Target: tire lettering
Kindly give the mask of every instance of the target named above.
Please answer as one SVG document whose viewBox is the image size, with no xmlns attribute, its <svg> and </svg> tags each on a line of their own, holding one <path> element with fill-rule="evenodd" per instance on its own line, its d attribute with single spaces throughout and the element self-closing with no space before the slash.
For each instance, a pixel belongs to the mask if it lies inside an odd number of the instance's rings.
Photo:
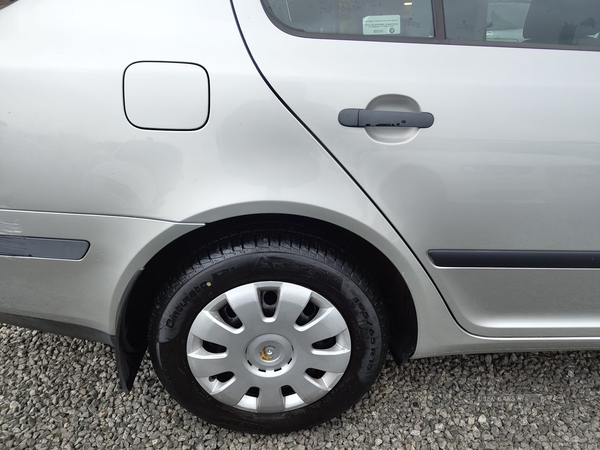
<svg viewBox="0 0 600 450">
<path fill-rule="evenodd" d="M 173 328 L 176 322 L 180 317 L 184 311 L 184 307 L 191 301 L 191 297 L 195 297 L 197 294 L 193 289 L 189 294 L 184 297 L 174 308 L 174 312 L 170 314 L 166 321 L 166 326 L 169 328 Z"/>
</svg>

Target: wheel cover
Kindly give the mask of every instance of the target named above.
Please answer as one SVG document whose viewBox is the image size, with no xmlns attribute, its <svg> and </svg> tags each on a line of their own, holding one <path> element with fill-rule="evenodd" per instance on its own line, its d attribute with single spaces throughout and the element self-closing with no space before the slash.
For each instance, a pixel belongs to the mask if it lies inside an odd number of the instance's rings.
<svg viewBox="0 0 600 450">
<path fill-rule="evenodd" d="M 296 409 L 319 400 L 335 386 L 346 371 L 351 356 L 351 342 L 348 327 L 340 312 L 325 298 L 311 290 L 295 284 L 283 282 L 257 282 L 231 289 L 210 302 L 196 317 L 189 331 L 187 343 L 187 359 L 192 373 L 203 389 L 218 401 L 236 408 L 261 413 L 275 413 Z"/>
</svg>

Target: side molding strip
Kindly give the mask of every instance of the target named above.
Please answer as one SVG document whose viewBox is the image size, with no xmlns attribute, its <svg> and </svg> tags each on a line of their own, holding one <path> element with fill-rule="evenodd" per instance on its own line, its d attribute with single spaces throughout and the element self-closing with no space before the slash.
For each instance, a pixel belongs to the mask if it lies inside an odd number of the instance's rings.
<svg viewBox="0 0 600 450">
<path fill-rule="evenodd" d="M 518 250 L 451 250 L 428 250 L 428 256 L 436 267 L 459 268 L 553 268 L 560 269 L 569 268 L 592 269 L 600 269 L 600 251 L 540 251 Z"/>
<path fill-rule="evenodd" d="M 8 235 L 0 235 L 0 255 L 4 256 L 19 257 L 29 257 L 49 259 L 70 260 L 81 260 L 86 254 L 90 247 L 89 241 L 79 240 L 45 238 Z"/>
</svg>

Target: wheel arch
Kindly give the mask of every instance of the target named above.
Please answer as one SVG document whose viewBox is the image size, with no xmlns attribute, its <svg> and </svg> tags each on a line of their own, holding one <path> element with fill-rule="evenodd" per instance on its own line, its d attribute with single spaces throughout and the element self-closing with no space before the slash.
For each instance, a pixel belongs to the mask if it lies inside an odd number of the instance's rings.
<svg viewBox="0 0 600 450">
<path fill-rule="evenodd" d="M 310 228 L 351 249 L 352 253 L 362 261 L 371 261 L 371 265 L 378 268 L 372 274 L 382 289 L 391 319 L 391 337 L 390 348 L 395 359 L 398 363 L 405 361 L 414 353 L 417 343 L 417 317 L 414 302 L 406 282 L 398 269 L 378 248 L 361 236 L 339 225 L 318 219 L 290 214 L 253 214 L 238 216 L 210 222 L 206 226 L 196 229 L 173 241 L 155 254 L 144 267 L 136 272 L 129 282 L 120 300 L 116 321 L 116 354 L 117 368 L 121 387 L 127 391 L 131 389 L 147 347 L 147 325 L 156 294 L 166 280 L 164 268 L 174 263 L 181 254 L 189 247 L 224 232 L 229 228 L 244 224 L 258 224 L 300 225 Z"/>
</svg>

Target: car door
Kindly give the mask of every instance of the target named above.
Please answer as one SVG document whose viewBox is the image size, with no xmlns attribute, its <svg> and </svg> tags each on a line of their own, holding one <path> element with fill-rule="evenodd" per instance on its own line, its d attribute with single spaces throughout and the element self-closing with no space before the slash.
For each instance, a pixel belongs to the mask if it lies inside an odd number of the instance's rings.
<svg viewBox="0 0 600 450">
<path fill-rule="evenodd" d="M 552 0 L 514 1 L 460 0 L 448 1 L 412 0 L 233 0 L 235 13 L 252 58 L 273 90 L 351 175 L 395 227 L 429 273 L 458 323 L 470 333 L 485 336 L 597 336 L 600 323 L 600 133 L 597 108 L 600 103 L 599 0 Z"/>
</svg>

